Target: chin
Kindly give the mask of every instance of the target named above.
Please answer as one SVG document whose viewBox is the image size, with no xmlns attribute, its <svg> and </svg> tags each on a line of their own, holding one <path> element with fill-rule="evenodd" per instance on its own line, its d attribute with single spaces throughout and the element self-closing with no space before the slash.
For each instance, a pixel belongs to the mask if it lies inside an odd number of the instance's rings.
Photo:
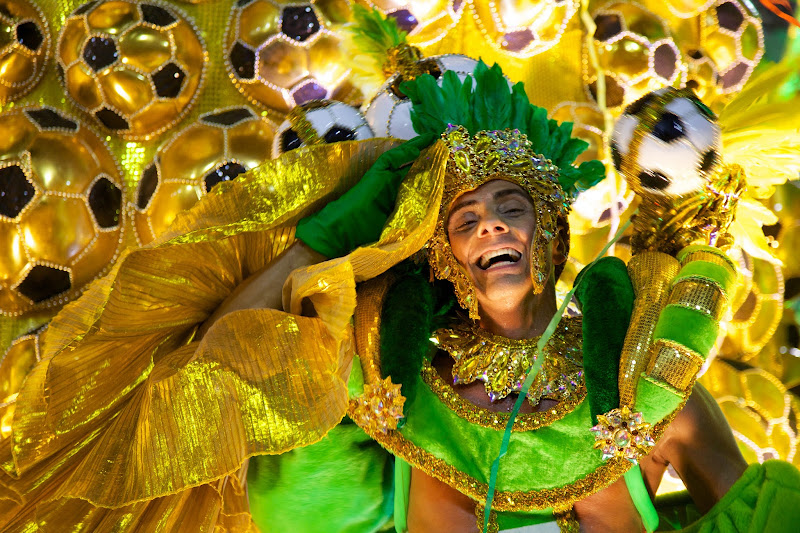
<svg viewBox="0 0 800 533">
<path fill-rule="evenodd" d="M 533 285 L 527 272 L 524 276 L 520 275 L 512 276 L 514 275 L 499 276 L 495 279 L 489 280 L 484 290 L 478 292 L 478 301 L 492 306 L 505 305 L 516 305 L 533 295 Z"/>
</svg>

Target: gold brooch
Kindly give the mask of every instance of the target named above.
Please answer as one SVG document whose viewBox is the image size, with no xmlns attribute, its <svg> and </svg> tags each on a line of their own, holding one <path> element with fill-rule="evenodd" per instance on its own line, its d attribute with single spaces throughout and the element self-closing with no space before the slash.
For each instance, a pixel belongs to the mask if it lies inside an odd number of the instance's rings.
<svg viewBox="0 0 800 533">
<path fill-rule="evenodd" d="M 596 441 L 594 445 L 594 449 L 602 449 L 602 457 L 604 461 L 614 457 L 622 457 L 634 464 L 638 464 L 638 459 L 648 453 L 650 449 L 656 444 L 651 434 L 651 425 L 643 422 L 642 413 L 638 412 L 633 412 L 626 406 L 622 406 L 597 417 L 599 423 L 590 430 L 594 435 Z"/>
<path fill-rule="evenodd" d="M 380 431 L 385 434 L 390 430 L 397 429 L 399 421 L 404 418 L 403 411 L 403 406 L 406 399 L 401 393 L 401 384 L 392 384 L 390 376 L 373 384 L 365 384 L 363 394 L 356 399 L 357 403 L 353 416 L 354 421 L 360 426 L 368 428 L 370 432 Z"/>
</svg>

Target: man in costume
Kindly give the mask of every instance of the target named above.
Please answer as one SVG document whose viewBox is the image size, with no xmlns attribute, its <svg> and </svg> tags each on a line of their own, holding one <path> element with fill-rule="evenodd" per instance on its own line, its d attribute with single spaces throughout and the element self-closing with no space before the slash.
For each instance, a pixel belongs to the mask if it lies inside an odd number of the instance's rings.
<svg viewBox="0 0 800 533">
<path fill-rule="evenodd" d="M 448 124 L 444 137 L 449 149 L 443 196 L 433 237 L 428 244 L 427 256 L 436 277 L 452 282 L 458 301 L 468 314 L 450 313 L 432 337 L 440 350 L 428 348 L 422 360 L 391 361 L 395 354 L 386 352 L 401 339 L 375 340 L 392 331 L 369 318 L 366 326 L 356 315 L 357 346 L 365 376 L 376 372 L 362 397 L 352 401 L 350 414 L 357 423 L 398 457 L 399 474 L 395 488 L 402 496 L 395 500 L 395 521 L 400 531 L 472 531 L 483 527 L 480 481 L 472 481 L 472 491 L 466 489 L 458 461 L 479 465 L 488 478 L 489 463 L 471 448 L 496 445 L 529 369 L 539 357 L 538 375 L 521 409 L 521 430 L 536 431 L 574 411 L 586 399 L 579 319 L 565 319 L 543 352 L 537 354 L 537 343 L 556 314 L 555 275 L 566 260 L 569 244 L 566 216 L 570 197 L 556 176 L 557 171 L 518 130 L 480 130 L 475 136 L 450 122 L 451 117 L 439 116 L 439 125 Z M 533 523 L 547 524 L 554 512 L 561 528 L 589 531 L 651 531 L 657 522 L 650 502 L 668 465 L 672 465 L 684 480 L 701 513 L 709 512 L 739 479 L 747 466 L 715 401 L 699 385 L 660 428 L 660 441 L 649 453 L 638 458 L 641 466 L 623 479 L 613 468 L 600 473 L 592 483 L 582 484 L 579 474 L 563 487 L 569 497 L 547 499 L 547 490 L 534 490 L 505 506 L 500 518 L 491 512 L 491 527 L 501 528 Z M 302 221 L 297 233 L 301 239 L 275 268 L 251 279 L 248 291 L 232 296 L 217 312 L 217 317 L 238 307 L 276 305 L 275 280 L 290 270 L 347 252 L 359 230 L 341 220 L 362 218 L 352 192 L 317 216 Z M 408 335 L 420 316 L 397 317 L 391 299 L 426 299 L 418 291 L 395 287 L 417 283 L 416 290 L 426 285 L 399 268 L 361 288 L 359 306 L 372 308 Z M 563 436 L 542 438 L 527 450 L 516 450 L 516 460 L 534 463 L 553 459 L 539 448 L 563 446 L 577 454 L 586 453 Z M 424 116 L 435 114 L 420 95 L 438 90 L 429 78 L 404 87 L 415 99 L 418 131 L 425 131 Z M 456 423 L 483 426 L 484 443 L 478 435 L 431 419 L 430 403 L 436 402 L 462 421 Z M 504 83 L 498 72 L 479 67 L 476 93 Z M 401 414 L 420 436 L 418 441 L 405 437 L 397 423 Z M 406 165 L 417 157 L 417 146 L 431 142 L 417 138 L 406 146 Z M 546 476 L 558 463 L 530 471 L 530 476 Z M 418 387 L 427 387 L 435 393 L 424 400 L 415 397 Z M 401 351 L 414 351 L 412 333 L 404 339 Z M 601 305 L 616 305 L 613 293 Z M 627 325 L 629 317 L 610 314 Z M 513 465 L 526 473 L 530 465 Z M 604 263 L 597 271 L 619 265 Z M 429 102 L 442 101 L 429 93 Z M 592 281 L 602 283 L 602 272 Z M 421 326 L 425 338 L 431 331 Z"/>
<path fill-rule="evenodd" d="M 171 231 L 147 248 L 126 252 L 110 274 L 52 321 L 41 359 L 19 393 L 11 437 L 0 441 L 0 528 L 20 532 L 51 524 L 75 530 L 250 530 L 250 513 L 268 531 L 270 515 L 289 511 L 255 505 L 261 494 L 288 489 L 275 481 L 281 472 L 260 468 L 261 458 L 327 444 L 338 426 L 345 413 L 394 456 L 394 521 L 399 531 L 502 529 L 557 521 L 561 529 L 654 529 L 649 496 L 668 461 L 683 473 L 700 509 L 709 509 L 703 531 L 753 527 L 773 531 L 797 505 L 797 473 L 781 463 L 751 466 L 734 485 L 743 466 L 730 440 L 713 430 L 721 421 L 702 391 L 689 399 L 696 369 L 682 361 L 705 347 L 717 322 L 694 316 L 691 340 L 665 326 L 656 340 L 664 345 L 633 379 L 616 377 L 628 361 L 619 354 L 627 332 L 638 329 L 630 281 L 620 261 L 600 260 L 582 276 L 577 294 L 583 306 L 584 320 L 547 321 L 555 312 L 553 264 L 564 260 L 568 242 L 564 217 L 572 192 L 603 174 L 597 163 L 571 166 L 582 144 L 528 101 L 520 85 L 511 90 L 501 72 L 481 66 L 475 71 L 476 88 L 445 73 L 442 86 L 424 74 L 403 90 L 414 100 L 418 138 L 402 145 L 383 140 L 316 147 L 294 152 L 220 189 L 178 220 Z M 354 526 L 351 507 L 327 505 L 338 492 L 353 500 L 362 488 L 339 464 L 315 461 L 316 469 L 333 468 L 327 487 L 300 477 L 289 488 L 290 499 L 302 501 L 320 530 L 375 531 L 383 525 L 382 502 Z M 730 262 L 712 248 L 686 248 L 670 279 L 677 288 L 693 283 L 713 298 L 732 284 Z M 530 398 L 518 416 L 507 412 L 515 393 Z M 685 314 L 680 299 L 655 315 Z M 312 523 L 299 515 L 288 515 L 285 524 Z M 277 287 L 287 276 L 281 313 Z M 425 254 L 440 281 L 431 284 Z M 685 449 L 688 440 L 699 446 L 695 457 Z M 718 468 L 730 457 L 739 468 Z M 452 312 L 456 300 L 468 317 Z M 354 454 L 365 447 L 353 436 Z M 429 342 L 432 332 L 442 351 Z M 539 344 L 526 340 L 541 333 Z"/>
</svg>

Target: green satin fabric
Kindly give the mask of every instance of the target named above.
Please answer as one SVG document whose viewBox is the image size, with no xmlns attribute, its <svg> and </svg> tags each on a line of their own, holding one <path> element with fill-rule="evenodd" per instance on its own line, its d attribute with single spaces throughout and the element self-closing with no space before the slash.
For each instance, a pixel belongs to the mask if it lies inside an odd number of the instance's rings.
<svg viewBox="0 0 800 533">
<path fill-rule="evenodd" d="M 592 426 L 588 401 L 583 401 L 573 412 L 545 427 L 532 431 L 512 433 L 508 451 L 501 464 L 497 486 L 499 491 L 529 491 L 562 487 L 584 477 L 602 464 L 601 454 L 593 449 L 594 438 L 588 429 Z M 492 463 L 496 457 L 501 443 L 502 432 L 471 423 L 458 416 L 440 401 L 425 382 L 417 383 L 417 394 L 406 403 L 407 420 L 401 431 L 406 439 L 480 482 L 488 483 Z"/>
<path fill-rule="evenodd" d="M 250 459 L 247 482 L 251 514 L 256 525 L 264 532 L 276 531 L 287 532 L 312 532 L 371 533 L 381 530 L 391 520 L 393 504 L 393 472 L 392 457 L 357 426 L 346 420 L 331 430 L 319 443 L 278 455 L 255 456 Z"/>
</svg>

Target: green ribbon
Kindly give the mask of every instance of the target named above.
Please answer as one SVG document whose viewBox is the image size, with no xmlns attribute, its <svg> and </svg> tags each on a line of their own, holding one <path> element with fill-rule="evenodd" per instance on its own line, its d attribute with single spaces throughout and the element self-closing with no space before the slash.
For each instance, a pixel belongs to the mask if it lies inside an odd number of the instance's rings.
<svg viewBox="0 0 800 533">
<path fill-rule="evenodd" d="M 543 361 L 542 350 L 553 334 L 576 289 L 580 283 L 580 279 L 567 294 L 557 312 L 552 318 L 537 344 L 537 356 L 533 365 L 529 371 L 520 391 L 516 402 L 510 414 L 501 443 L 500 450 L 492 465 L 488 487 L 484 513 L 484 520 L 483 531 L 487 530 L 489 523 L 491 510 L 499 469 L 500 459 L 507 454 L 513 425 L 528 391 L 541 368 Z M 621 226 L 613 238 L 606 245 L 587 268 L 591 268 L 594 263 L 605 255 L 610 247 L 620 239 L 631 224 L 631 218 Z"/>
</svg>

